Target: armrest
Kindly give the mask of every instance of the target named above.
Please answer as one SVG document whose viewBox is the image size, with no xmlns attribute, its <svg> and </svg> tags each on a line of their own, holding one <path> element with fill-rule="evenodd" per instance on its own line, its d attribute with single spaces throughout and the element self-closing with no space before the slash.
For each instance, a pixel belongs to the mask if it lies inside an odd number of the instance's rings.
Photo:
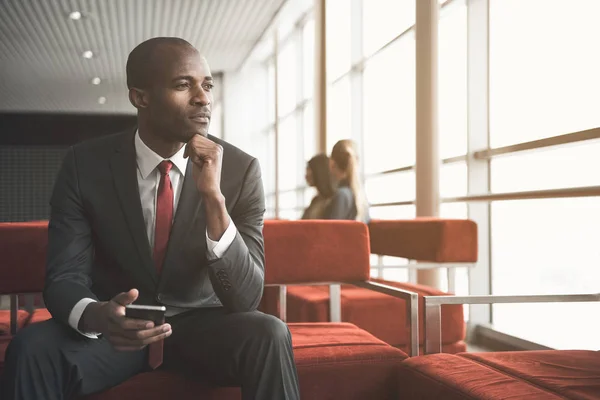
<svg viewBox="0 0 600 400">
<path fill-rule="evenodd" d="M 406 301 L 408 319 L 407 320 L 407 327 L 410 331 L 409 340 L 409 356 L 417 356 L 419 353 L 418 312 L 418 294 L 413 292 L 376 282 L 368 281 L 351 281 L 347 282 L 318 282 L 296 283 L 294 285 L 312 286 L 313 285 L 330 285 L 330 300 L 331 316 L 341 316 L 341 301 L 340 284 L 348 284 L 385 294 L 402 299 Z M 286 311 L 287 285 L 281 284 L 265 284 L 265 286 L 279 286 L 280 318 L 286 322 Z"/>
<path fill-rule="evenodd" d="M 370 247 L 371 253 L 405 258 L 413 260 L 437 263 L 475 263 L 477 259 L 478 246 L 477 237 L 477 226 L 474 221 L 458 219 L 430 218 L 416 218 L 403 220 L 373 220 L 369 221 Z"/>
<path fill-rule="evenodd" d="M 360 282 L 351 282 L 353 285 L 382 293 L 405 300 L 407 309 L 407 327 L 410 331 L 409 340 L 409 356 L 411 357 L 419 355 L 419 344 L 418 321 L 418 294 L 416 293 L 391 286 L 376 282 L 368 281 L 362 281 Z"/>
<path fill-rule="evenodd" d="M 424 326 L 425 334 L 425 354 L 437 353 L 441 353 L 441 305 L 448 304 L 489 304 L 512 303 L 540 303 L 563 302 L 585 302 L 600 301 L 600 293 L 595 294 L 579 294 L 545 295 L 496 295 L 474 296 L 425 296 L 425 322 Z"/>
</svg>

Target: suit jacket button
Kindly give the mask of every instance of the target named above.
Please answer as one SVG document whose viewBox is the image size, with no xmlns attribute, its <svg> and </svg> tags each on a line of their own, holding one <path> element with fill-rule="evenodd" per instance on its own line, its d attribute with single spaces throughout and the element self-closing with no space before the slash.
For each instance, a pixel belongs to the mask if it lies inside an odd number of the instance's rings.
<svg viewBox="0 0 600 400">
<path fill-rule="evenodd" d="M 162 294 L 158 293 L 156 299 L 160 302 L 161 302 L 163 297 Z"/>
</svg>

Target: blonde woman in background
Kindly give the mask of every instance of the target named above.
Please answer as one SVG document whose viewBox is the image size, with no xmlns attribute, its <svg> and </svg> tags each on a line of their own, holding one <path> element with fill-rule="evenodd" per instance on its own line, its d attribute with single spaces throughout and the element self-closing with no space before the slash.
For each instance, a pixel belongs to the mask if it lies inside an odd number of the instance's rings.
<svg viewBox="0 0 600 400">
<path fill-rule="evenodd" d="M 333 147 L 329 163 L 331 174 L 337 186 L 335 194 L 326 209 L 324 219 L 337 219 L 356 220 L 369 223 L 368 204 L 362 186 L 360 178 L 356 147 L 353 141 L 347 139 L 338 141 Z"/>
</svg>

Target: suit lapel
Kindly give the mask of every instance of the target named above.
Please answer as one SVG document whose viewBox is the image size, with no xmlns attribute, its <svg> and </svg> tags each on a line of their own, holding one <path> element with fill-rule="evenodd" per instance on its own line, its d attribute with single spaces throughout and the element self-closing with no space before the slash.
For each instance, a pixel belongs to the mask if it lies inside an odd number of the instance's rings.
<svg viewBox="0 0 600 400">
<path fill-rule="evenodd" d="M 139 276 L 140 269 L 147 280 L 151 278 L 154 287 L 158 281 L 158 276 L 152 258 L 152 254 L 148 240 L 143 216 L 137 178 L 137 165 L 134 141 L 135 130 L 130 134 L 126 135 L 122 145 L 117 147 L 116 151 L 110 162 L 114 182 L 118 196 L 128 228 L 140 257 L 142 269 L 137 265 L 126 265 L 125 268 L 130 268 L 133 274 Z"/>
<path fill-rule="evenodd" d="M 188 161 L 184 180 L 172 228 L 170 234 L 161 277 L 166 275 L 173 265 L 177 255 L 181 249 L 183 244 L 188 240 L 189 232 L 195 224 L 205 224 L 204 218 L 204 214 L 199 211 L 201 207 L 202 199 L 193 179 L 192 172 L 193 167 L 191 161 Z M 205 240 L 201 240 L 200 245 L 205 244 Z"/>
</svg>

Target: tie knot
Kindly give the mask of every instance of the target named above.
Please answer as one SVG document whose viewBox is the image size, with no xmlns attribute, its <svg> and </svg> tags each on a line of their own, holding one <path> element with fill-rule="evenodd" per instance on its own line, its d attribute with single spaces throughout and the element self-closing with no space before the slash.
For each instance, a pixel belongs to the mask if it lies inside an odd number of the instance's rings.
<svg viewBox="0 0 600 400">
<path fill-rule="evenodd" d="M 168 174 L 170 171 L 173 165 L 173 163 L 172 162 L 168 160 L 163 160 L 158 166 L 158 168 L 160 172 L 163 176 Z"/>
</svg>

